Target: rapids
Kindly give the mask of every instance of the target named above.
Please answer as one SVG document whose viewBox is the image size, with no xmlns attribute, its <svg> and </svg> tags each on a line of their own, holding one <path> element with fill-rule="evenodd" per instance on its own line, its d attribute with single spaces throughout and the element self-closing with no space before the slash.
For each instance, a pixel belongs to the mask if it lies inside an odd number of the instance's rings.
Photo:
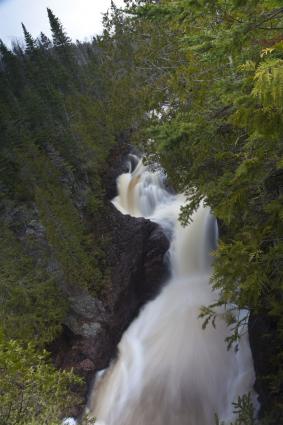
<svg viewBox="0 0 283 425">
<path fill-rule="evenodd" d="M 184 202 L 184 196 L 170 193 L 164 185 L 165 178 L 162 171 L 150 171 L 139 161 L 133 170 L 129 166 L 129 172 L 121 175 L 117 181 L 118 195 L 112 202 L 124 214 L 129 214 L 136 217 L 145 217 L 160 224 L 171 241 L 169 252 L 171 279 L 166 283 L 158 296 L 144 306 L 139 315 L 124 333 L 118 347 L 119 353 L 108 369 L 98 373 L 88 405 L 90 417 L 97 417 L 96 425 L 213 425 L 216 412 L 220 419 L 228 423 L 234 419 L 232 402 L 245 393 L 252 392 L 255 378 L 251 353 L 247 333 L 240 339 L 237 350 L 232 349 L 228 351 L 224 339 L 230 333 L 223 319 L 223 310 L 219 309 L 215 329 L 211 324 L 202 330 L 202 320 L 198 318 L 201 306 L 210 304 L 216 300 L 218 294 L 213 292 L 209 283 L 212 263 L 211 252 L 216 247 L 218 235 L 216 222 L 208 207 L 201 205 L 192 218 L 192 222 L 184 228 L 180 225 L 178 218 L 181 206 Z M 131 163 L 137 162 L 133 157 Z"/>
</svg>

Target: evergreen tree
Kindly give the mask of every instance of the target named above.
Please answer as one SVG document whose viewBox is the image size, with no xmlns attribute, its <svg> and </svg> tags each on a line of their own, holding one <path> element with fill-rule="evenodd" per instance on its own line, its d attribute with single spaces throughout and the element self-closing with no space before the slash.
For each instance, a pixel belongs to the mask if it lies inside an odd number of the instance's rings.
<svg viewBox="0 0 283 425">
<path fill-rule="evenodd" d="M 60 21 L 54 14 L 51 9 L 47 8 L 47 11 L 50 25 L 52 34 L 53 42 L 55 47 L 63 47 L 70 46 L 71 44 L 71 39 L 69 38 L 64 30 L 62 25 Z"/>
<path fill-rule="evenodd" d="M 13 59 L 13 53 L 10 51 L 2 40 L 1 38 L 0 41 L 0 51 L 1 59 L 2 63 L 7 65 L 10 64 Z"/>
<path fill-rule="evenodd" d="M 21 91 L 23 80 L 23 70 L 19 58 L 25 53 L 21 50 L 16 54 L 7 48 L 1 39 L 0 42 L 0 64 L 1 63 L 0 70 L 2 67 L 3 73 L 3 82 L 5 79 L 5 83 L 2 90 L 6 93 L 9 92 L 9 94 L 7 97 L 3 95 L 3 91 L 1 94 L 3 101 L 6 98 L 7 105 L 12 103 L 16 100 L 13 97 L 14 92 L 18 95 Z M 6 108 L 6 112 L 8 112 L 9 108 Z M 2 133 L 2 138 L 4 136 Z"/>
<path fill-rule="evenodd" d="M 52 47 L 52 43 L 50 39 L 42 32 L 41 31 L 39 41 L 40 44 L 44 49 L 48 49 Z"/>
<path fill-rule="evenodd" d="M 99 229 L 104 196 L 101 177 L 105 171 L 109 152 L 124 131 L 129 129 L 135 138 L 165 169 L 173 186 L 187 194 L 189 202 L 182 213 L 184 223 L 202 199 L 209 205 L 221 224 L 221 241 L 216 252 L 213 284 L 218 290 L 220 304 L 248 310 L 271 322 L 273 334 L 266 337 L 270 348 L 268 356 L 264 352 L 267 375 L 261 378 L 270 393 L 267 409 L 275 419 L 270 423 L 280 424 L 283 416 L 282 387 L 283 377 L 282 360 L 283 312 L 282 301 L 282 183 L 283 21 L 282 0 L 218 0 L 214 1 L 128 0 L 127 5 L 133 8 L 129 16 L 114 6 L 106 17 L 104 35 L 89 43 L 72 44 L 57 17 L 48 8 L 53 44 L 42 32 L 37 43 L 23 26 L 26 44 L 26 53 L 19 48 L 10 51 L 0 40 L 0 132 L 1 216 L 9 217 L 31 205 L 38 220 L 44 227 L 46 244 L 56 259 L 64 285 L 79 285 L 96 292 L 107 275 Z M 16 236 L 18 223 L 13 223 L 4 242 L 0 266 L 1 287 L 4 297 L 2 317 L 6 339 L 9 332 L 20 343 L 22 337 L 25 346 L 36 334 L 43 345 L 54 337 L 63 319 L 59 307 L 52 309 L 58 293 L 55 277 L 45 270 L 39 271 L 29 253 L 34 251 L 34 240 L 26 240 L 26 245 Z M 231 310 L 226 318 L 235 326 L 235 338 L 239 336 L 240 322 Z M 204 317 L 213 318 L 213 306 L 205 306 Z M 29 313 L 32 302 L 37 319 L 35 324 Z M 145 113 L 153 110 L 161 113 L 158 119 Z M 75 188 L 81 184 L 84 188 L 79 195 Z M 12 242 L 10 231 L 15 233 L 16 242 Z M 28 215 L 20 234 L 24 235 Z M 29 55 L 39 46 L 37 55 Z M 169 105 L 168 111 L 164 113 L 164 104 Z M 20 367 L 17 358 L 14 368 Z M 41 253 L 40 262 L 45 263 Z"/>
<path fill-rule="evenodd" d="M 66 385 L 63 395 L 52 381 L 48 387 L 48 378 L 60 379 L 60 375 L 49 371 L 39 383 L 42 376 L 32 372 L 38 369 L 36 355 L 41 358 L 40 370 L 49 362 L 41 356 L 42 349 L 53 340 L 60 331 L 68 310 L 67 296 L 57 288 L 82 287 L 94 294 L 101 294 L 102 286 L 110 279 L 105 259 L 106 239 L 100 237 L 104 195 L 101 177 L 107 166 L 108 155 L 123 125 L 118 118 L 118 96 L 114 107 L 108 103 L 115 99 L 105 92 L 110 74 L 104 75 L 104 67 L 99 67 L 93 74 L 94 64 L 101 64 L 102 51 L 97 44 L 92 50 L 89 44 L 73 45 L 65 33 L 58 19 L 49 11 L 54 44 L 43 34 L 35 41 L 23 24 L 26 46 L 24 52 L 18 45 L 12 52 L 0 41 L 0 130 L 1 134 L 0 157 L 0 205 L 1 235 L 0 288 L 1 320 L 3 331 L 3 345 L 0 339 L 0 369 L 5 379 L 1 375 L 0 392 L 0 422 L 4 424 L 26 424 L 45 423 L 53 402 L 48 393 L 41 391 L 40 384 L 56 392 L 54 412 L 50 417 L 50 424 L 56 423 L 65 405 L 64 401 L 70 393 Z M 18 352 L 21 359 L 31 359 L 31 364 L 23 371 L 19 359 L 12 356 Z M 29 414 L 22 415 L 20 398 L 28 401 Z M 34 223 L 38 226 L 35 233 L 28 231 L 28 223 Z M 19 380 L 19 389 L 9 384 L 15 381 L 15 375 Z M 35 357 L 28 349 L 31 342 Z M 72 374 L 69 382 L 77 382 Z"/>
<path fill-rule="evenodd" d="M 26 46 L 26 48 L 25 52 L 28 54 L 30 54 L 34 52 L 36 48 L 36 43 L 32 36 L 31 35 L 27 30 L 24 24 L 22 22 L 22 29 L 23 29 Z"/>
<path fill-rule="evenodd" d="M 268 424 L 283 424 L 283 393 L 282 346 L 283 324 L 282 289 L 282 221 L 283 213 L 282 192 L 283 122 L 282 118 L 283 86 L 283 39 L 282 35 L 283 11 L 281 0 L 232 1 L 176 1 L 164 0 L 159 2 L 145 2 L 140 9 L 138 0 L 133 11 L 137 22 L 151 22 L 164 31 L 173 30 L 178 44 L 176 49 L 184 54 L 182 62 L 168 61 L 167 68 L 171 68 L 152 90 L 160 91 L 164 89 L 164 103 L 170 105 L 170 112 L 150 121 L 149 126 L 142 134 L 144 139 L 150 138 L 153 143 L 144 145 L 150 154 L 163 165 L 176 189 L 186 194 L 188 202 L 182 210 L 181 219 L 185 225 L 201 201 L 209 205 L 221 224 L 220 242 L 215 255 L 213 285 L 219 292 L 218 304 L 203 308 L 202 316 L 209 320 L 214 318 L 214 307 L 220 305 L 226 306 L 228 323 L 234 327 L 234 336 L 227 341 L 230 345 L 240 337 L 242 323 L 248 321 L 248 313 L 244 319 L 238 311 L 249 311 L 254 323 L 260 318 L 266 331 L 261 340 L 262 359 L 256 383 L 262 394 L 262 412 Z M 151 58 L 151 71 L 162 64 L 163 52 L 150 55 L 144 48 L 144 54 Z"/>
</svg>

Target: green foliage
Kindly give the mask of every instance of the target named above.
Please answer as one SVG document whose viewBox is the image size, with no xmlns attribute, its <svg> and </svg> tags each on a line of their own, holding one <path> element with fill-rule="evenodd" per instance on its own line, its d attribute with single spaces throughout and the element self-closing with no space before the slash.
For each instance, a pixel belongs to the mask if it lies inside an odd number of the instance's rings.
<svg viewBox="0 0 283 425">
<path fill-rule="evenodd" d="M 282 111 L 283 56 L 282 41 L 283 11 L 281 2 L 268 0 L 244 1 L 223 0 L 211 1 L 171 1 L 164 0 L 157 2 L 135 2 L 131 12 L 135 24 L 162 28 L 169 44 L 171 40 L 168 34 L 174 32 L 176 56 L 167 56 L 167 70 L 163 78 L 155 80 L 156 87 L 152 91 L 152 99 L 168 106 L 168 111 L 161 114 L 160 118 L 149 117 L 147 125 L 140 132 L 139 139 L 151 160 L 160 162 L 168 174 L 170 183 L 178 190 L 186 193 L 188 202 L 182 209 L 181 218 L 184 225 L 202 200 L 209 205 L 220 223 L 221 239 L 215 254 L 214 272 L 212 285 L 218 289 L 219 299 L 215 305 L 203 307 L 202 317 L 214 321 L 214 308 L 223 305 L 227 310 L 227 320 L 234 330 L 234 334 L 227 342 L 233 344 L 241 334 L 243 319 L 237 310 L 245 309 L 272 321 L 273 325 L 269 337 L 276 348 L 271 357 L 263 359 L 270 373 L 264 377 L 267 392 L 271 395 L 272 402 L 265 406 L 265 416 L 273 416 L 270 423 L 276 424 L 282 422 L 282 374 L 275 372 L 273 365 L 279 363 L 282 351 L 283 314 L 282 303 L 282 200 L 282 136 L 283 132 Z M 151 57 L 151 73 L 155 74 L 156 68 L 161 67 L 165 55 L 150 46 L 139 53 Z M 150 139 L 150 143 L 143 142 Z"/>
<path fill-rule="evenodd" d="M 0 251 L 0 315 L 3 332 L 6 338 L 15 338 L 24 341 L 33 340 L 37 346 L 41 346 L 46 343 L 52 341 L 61 329 L 61 324 L 66 313 L 67 306 L 61 293 L 54 282 L 40 266 L 35 265 L 31 256 L 26 255 L 20 243 L 16 239 L 12 231 L 1 224 Z"/>
<path fill-rule="evenodd" d="M 247 319 L 238 313 L 241 308 L 272 321 L 273 355 L 265 359 L 269 373 L 264 378 L 271 401 L 264 414 L 272 424 L 279 424 L 283 416 L 282 387 L 283 377 L 281 372 L 283 324 L 282 289 L 282 217 L 283 52 L 282 41 L 283 12 L 281 0 L 188 0 L 129 1 L 127 15 L 113 5 L 104 19 L 105 33 L 90 43 L 73 45 L 56 16 L 48 9 L 53 43 L 42 33 L 39 40 L 33 40 L 25 29 L 26 54 L 18 47 L 12 52 L 0 41 L 0 120 L 1 140 L 0 157 L 1 201 L 32 205 L 45 229 L 47 242 L 63 273 L 63 281 L 71 285 L 86 286 L 96 293 L 107 276 L 104 258 L 107 248 L 99 236 L 99 226 L 103 222 L 104 194 L 102 179 L 111 150 L 127 130 L 148 154 L 148 161 L 158 161 L 166 170 L 171 185 L 186 194 L 188 202 L 182 209 L 181 220 L 185 225 L 201 201 L 209 205 L 220 223 L 221 241 L 216 251 L 212 285 L 218 289 L 219 298 L 215 305 L 204 307 L 201 314 L 206 323 L 215 321 L 215 307 L 224 306 L 226 319 L 235 332 L 227 341 L 228 345 L 236 342 Z M 1 262 L 1 280 L 4 332 L 18 339 L 37 339 L 41 345 L 53 338 L 62 319 L 55 306 L 58 293 L 53 279 L 29 257 L 23 244 L 6 229 L 2 237 L 10 242 Z M 239 421 L 235 424 L 251 424 L 250 400 L 248 396 L 237 401 Z M 19 311 L 28 319 L 26 328 L 21 327 Z M 31 302 L 36 299 L 34 313 L 30 313 Z M 40 301 L 42 297 L 47 300 L 46 310 Z"/>
<path fill-rule="evenodd" d="M 62 416 L 65 409 L 69 408 L 77 401 L 75 396 L 70 391 L 70 385 L 79 385 L 82 383 L 80 379 L 74 375 L 72 371 L 56 371 L 49 361 L 47 351 L 38 352 L 31 343 L 24 346 L 13 340 L 4 340 L 1 336 L 0 345 L 0 425 L 34 425 L 38 424 L 55 425 L 60 425 Z"/>
<path fill-rule="evenodd" d="M 28 54 L 32 53 L 35 49 L 36 47 L 35 42 L 31 35 L 27 30 L 24 24 L 22 22 L 22 27 L 24 34 L 26 46 L 26 53 Z"/>
<path fill-rule="evenodd" d="M 251 399 L 251 395 L 250 393 L 240 397 L 239 396 L 237 401 L 233 403 L 234 408 L 234 412 L 237 416 L 237 419 L 232 423 L 229 425 L 254 425 L 256 424 L 256 420 L 254 416 L 254 412 L 253 405 Z M 215 425 L 225 425 L 225 423 L 219 420 L 219 419 L 216 413 L 215 418 Z"/>
<path fill-rule="evenodd" d="M 11 51 L 0 41 L 0 187 L 1 253 L 0 268 L 0 314 L 4 338 L 0 345 L 0 374 L 6 376 L 0 384 L 0 423 L 4 425 L 22 425 L 57 424 L 70 402 L 68 383 L 76 383 L 72 374 L 55 372 L 42 349 L 57 336 L 68 310 L 67 303 L 63 301 L 71 289 L 83 288 L 98 296 L 102 296 L 103 285 L 108 282 L 107 252 L 109 240 L 105 226 L 105 198 L 103 181 L 112 148 L 147 119 L 145 113 L 161 96 L 158 92 L 152 99 L 152 90 L 156 81 L 163 80 L 168 58 L 175 55 L 174 43 L 168 47 L 165 35 L 156 30 L 151 38 L 152 25 L 139 26 L 113 6 L 103 35 L 89 43 L 72 43 L 59 20 L 49 8 L 48 13 L 52 35 L 52 42 L 43 33 L 35 40 L 23 25 L 26 46 L 24 50 L 17 44 Z M 152 76 L 150 67 L 142 54 L 148 39 L 155 50 L 164 52 L 162 67 Z M 138 42 L 132 41 L 133 31 Z"/>
<path fill-rule="evenodd" d="M 57 17 L 48 8 L 53 43 L 42 32 L 38 39 L 33 39 L 23 24 L 26 46 L 24 51 L 17 45 L 11 51 L 0 41 L 0 127 L 1 135 L 0 158 L 0 218 L 1 222 L 0 273 L 0 315 L 3 334 L 0 345 L 0 424 L 17 425 L 59 424 L 64 411 L 75 401 L 71 396 L 70 385 L 78 382 L 72 373 L 55 371 L 42 351 L 58 334 L 68 310 L 66 293 L 73 287 L 88 289 L 93 295 L 99 295 L 103 284 L 109 280 L 106 257 L 108 239 L 106 234 L 101 237 L 101 227 L 104 223 L 105 205 L 102 177 L 108 166 L 109 153 L 125 127 L 131 127 L 140 104 L 131 98 L 134 113 L 124 117 L 119 105 L 121 92 L 126 100 L 125 80 L 113 95 L 112 89 L 116 84 L 116 80 L 107 68 L 113 59 L 114 42 L 107 40 L 109 51 L 98 45 L 98 40 L 76 46 L 70 40 Z M 33 231 L 29 227 L 32 222 L 37 223 Z"/>
<path fill-rule="evenodd" d="M 279 59 L 270 59 L 266 60 L 259 64 L 254 76 L 255 82 L 252 94 L 259 100 L 263 107 L 267 107 L 272 106 L 282 108 L 283 94 L 283 60 Z"/>
<path fill-rule="evenodd" d="M 57 17 L 54 14 L 50 8 L 47 8 L 47 10 L 51 31 L 52 31 L 53 43 L 55 47 L 65 47 L 71 44 L 71 40 L 70 39 L 65 32 L 61 23 Z"/>
<path fill-rule="evenodd" d="M 95 266 L 95 251 L 91 257 L 91 249 L 88 243 L 86 235 L 78 214 L 69 199 L 61 188 L 51 186 L 46 189 L 37 189 L 35 196 L 36 203 L 39 209 L 40 217 L 42 222 L 46 229 L 48 242 L 54 249 L 57 258 L 63 270 L 67 282 L 73 283 L 79 286 L 91 287 L 91 283 L 96 281 L 97 285 L 101 278 L 101 272 Z"/>
<path fill-rule="evenodd" d="M 97 101 L 97 93 L 92 91 L 93 80 L 99 90 L 101 75 L 89 75 L 92 64 L 92 45 L 88 46 L 89 50 L 84 52 L 86 56 L 81 64 L 80 51 L 71 43 L 58 19 L 48 10 L 53 36 L 53 44 L 42 33 L 39 41 L 34 41 L 23 25 L 27 46 L 26 55 L 10 52 L 2 42 L 1 53 L 0 82 L 1 100 L 0 126 L 2 130 L 2 142 L 0 152 L 0 175 L 3 186 L 2 197 L 3 202 L 12 199 L 17 202 L 32 202 L 39 213 L 39 218 L 46 229 L 46 237 L 64 274 L 64 279 L 68 284 L 89 287 L 95 293 L 100 287 L 106 272 L 101 253 L 102 249 L 99 241 L 95 234 L 99 222 L 103 216 L 103 188 L 101 182 L 101 176 L 105 171 L 110 150 L 114 144 L 117 133 L 113 125 L 114 117 L 109 118 L 108 101 L 104 95 Z M 90 214 L 94 220 L 93 226 L 88 223 Z M 97 63 L 99 54 L 96 53 L 93 60 Z"/>
</svg>

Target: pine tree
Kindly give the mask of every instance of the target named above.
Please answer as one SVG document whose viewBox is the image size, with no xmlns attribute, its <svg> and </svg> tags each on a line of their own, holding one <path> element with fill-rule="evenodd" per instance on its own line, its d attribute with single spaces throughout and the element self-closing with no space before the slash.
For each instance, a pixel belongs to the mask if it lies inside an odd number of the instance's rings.
<svg viewBox="0 0 283 425">
<path fill-rule="evenodd" d="M 53 41 L 55 47 L 63 47 L 70 46 L 71 44 L 71 40 L 68 36 L 64 30 L 62 25 L 60 21 L 54 14 L 51 9 L 47 8 L 48 16 L 52 33 Z"/>
<path fill-rule="evenodd" d="M 282 304 L 282 224 L 283 210 L 282 206 L 283 152 L 282 146 L 283 122 L 282 118 L 283 98 L 283 39 L 282 35 L 283 15 L 282 0 L 230 1 L 176 1 L 164 0 L 158 4 L 146 4 L 136 10 L 137 21 L 148 22 L 160 27 L 160 31 L 171 29 L 175 32 L 174 40 L 179 43 L 176 50 L 186 54 L 182 62 L 168 61 L 167 67 L 172 67 L 171 75 L 161 79 L 152 92 L 165 88 L 166 98 L 162 101 L 170 105 L 171 113 L 157 123 L 152 120 L 151 127 L 145 134 L 154 142 L 144 147 L 162 164 L 174 186 L 187 194 L 188 203 L 182 210 L 181 218 L 185 224 L 202 199 L 209 204 L 221 224 L 221 240 L 215 255 L 213 285 L 219 292 L 218 302 L 227 308 L 227 322 L 232 321 L 235 340 L 228 338 L 227 342 L 234 342 L 239 337 L 243 319 L 234 312 L 235 308 L 251 310 L 251 330 L 259 317 L 265 336 L 259 337 L 255 352 L 260 352 L 264 370 L 258 370 L 257 383 L 260 393 L 264 423 L 275 425 L 283 422 L 283 400 L 282 395 L 283 381 L 282 360 L 283 311 Z M 145 50 L 141 53 L 153 63 L 152 72 L 161 67 L 163 55 Z M 212 317 L 213 305 L 203 311 L 208 319 Z"/>
<path fill-rule="evenodd" d="M 27 30 L 24 24 L 22 22 L 22 29 L 23 29 L 26 46 L 26 48 L 25 52 L 28 54 L 29 54 L 33 53 L 36 49 L 36 43 L 32 36 Z"/>
<path fill-rule="evenodd" d="M 13 53 L 10 51 L 2 40 L 1 38 L 0 41 L 0 54 L 1 59 L 4 64 L 8 65 L 11 60 L 13 57 Z"/>
<path fill-rule="evenodd" d="M 19 60 L 20 55 L 16 55 L 13 51 L 9 50 L 2 40 L 0 38 L 0 61 L 2 70 L 6 72 L 3 76 L 6 81 L 6 87 L 9 81 L 11 86 L 15 92 L 19 93 L 22 82 L 22 71 L 21 64 Z"/>
<path fill-rule="evenodd" d="M 40 46 L 44 48 L 45 49 L 50 49 L 48 48 L 52 47 L 52 43 L 50 39 L 42 32 L 40 34 L 39 40 Z"/>
</svg>

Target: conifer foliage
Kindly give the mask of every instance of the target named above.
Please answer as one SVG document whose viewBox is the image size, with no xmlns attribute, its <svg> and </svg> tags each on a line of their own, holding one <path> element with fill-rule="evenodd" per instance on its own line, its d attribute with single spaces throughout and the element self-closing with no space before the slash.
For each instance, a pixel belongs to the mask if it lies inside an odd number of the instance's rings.
<svg viewBox="0 0 283 425">
<path fill-rule="evenodd" d="M 183 53 L 183 60 L 173 63 L 168 61 L 167 67 L 172 67 L 162 84 L 156 87 L 157 91 L 164 90 L 163 104 L 167 105 L 167 112 L 151 119 L 141 137 L 151 139 L 145 146 L 151 156 L 161 162 L 176 188 L 186 193 L 189 203 L 183 207 L 181 219 L 185 224 L 202 200 L 211 207 L 220 224 L 220 237 L 219 246 L 215 253 L 214 274 L 212 284 L 220 292 L 217 305 L 221 304 L 227 307 L 227 320 L 234 328 L 234 336 L 227 341 L 229 347 L 239 338 L 242 322 L 248 320 L 248 314 L 244 319 L 239 313 L 239 309 L 244 309 L 250 313 L 251 335 L 257 322 L 264 323 L 263 335 L 257 335 L 257 349 L 254 353 L 257 371 L 257 387 L 262 405 L 263 423 L 278 424 L 283 421 L 283 389 L 282 347 L 283 325 L 282 290 L 282 223 L 283 213 L 282 196 L 283 178 L 282 169 L 283 139 L 282 102 L 283 64 L 283 10 L 281 1 L 266 0 L 242 1 L 233 0 L 173 1 L 162 0 L 153 2 L 129 2 L 132 6 L 131 12 L 136 20 L 154 24 L 175 32 L 178 43 L 177 50 Z M 214 319 L 214 306 L 204 306 L 202 316 L 208 320 Z M 157 55 L 155 65 L 160 66 L 163 54 Z"/>
<path fill-rule="evenodd" d="M 83 287 L 98 296 L 108 277 L 105 259 L 105 247 L 98 236 L 104 205 L 103 176 L 111 150 L 126 130 L 147 155 L 147 161 L 159 161 L 166 171 L 171 185 L 186 194 L 188 201 L 181 213 L 181 222 L 186 223 L 201 201 L 209 205 L 219 222 L 220 240 L 216 251 L 212 284 L 219 292 L 217 303 L 227 307 L 227 320 L 234 328 L 234 336 L 227 341 L 230 347 L 240 336 L 241 324 L 249 319 L 238 314 L 244 308 L 250 315 L 250 324 L 263 323 L 264 331 L 259 343 L 261 362 L 257 371 L 257 389 L 261 395 L 261 420 L 264 425 L 278 425 L 283 422 L 283 367 L 282 241 L 283 93 L 283 10 L 281 0 L 149 0 L 126 0 L 127 14 L 114 5 L 104 19 L 104 34 L 88 43 L 72 43 L 58 18 L 48 9 L 52 41 L 43 33 L 35 40 L 24 26 L 25 52 L 19 45 L 10 50 L 0 39 L 0 117 L 1 239 L 0 282 L 1 330 L 0 349 L 0 423 L 7 425 L 57 424 L 70 399 L 67 395 L 70 382 L 77 382 L 73 375 L 54 371 L 43 349 L 58 333 L 67 310 L 62 294 L 63 287 Z M 253 423 L 251 404 L 248 395 L 236 403 L 240 424 Z M 206 322 L 214 319 L 214 306 L 204 306 L 201 314 Z M 29 391 L 31 381 L 35 389 L 37 402 Z M 53 409 L 42 400 L 50 398 Z M 61 273 L 49 273 L 52 267 Z M 56 390 L 52 395 L 51 382 Z M 17 382 L 13 388 L 9 382 Z"/>
<path fill-rule="evenodd" d="M 25 50 L 16 44 L 11 50 L 0 40 L 0 179 L 1 183 L 0 208 L 1 231 L 0 290 L 0 424 L 11 425 L 60 424 L 63 414 L 78 401 L 71 390 L 82 382 L 72 372 L 56 371 L 44 350 L 59 334 L 68 311 L 68 295 L 72 289 L 90 291 L 93 296 L 99 296 L 104 284 L 109 278 L 105 257 L 105 242 L 99 238 L 99 223 L 103 216 L 104 195 L 101 177 L 106 168 L 109 153 L 122 128 L 120 124 L 114 127 L 115 117 L 109 115 L 109 92 L 104 89 L 98 69 L 103 52 L 96 51 L 97 41 L 80 46 L 73 44 L 56 16 L 48 9 L 53 42 L 43 32 L 36 40 L 22 24 L 25 41 Z M 96 73 L 91 72 L 95 63 Z"/>
<path fill-rule="evenodd" d="M 144 47 L 142 36 L 134 47 L 131 37 L 133 23 L 113 6 L 116 16 L 112 15 L 116 25 L 119 42 L 106 29 L 103 37 L 94 38 L 90 43 L 72 43 L 58 18 L 48 9 L 52 41 L 43 32 L 35 40 L 24 25 L 25 48 L 15 44 L 11 50 L 0 40 L 0 182 L 1 187 L 0 202 L 0 307 L 0 423 L 4 425 L 59 425 L 64 415 L 74 403 L 80 403 L 71 391 L 82 382 L 71 372 L 58 371 L 51 365 L 46 349 L 60 333 L 69 310 L 68 299 L 70 292 L 89 291 L 92 296 L 103 297 L 106 291 L 109 275 L 107 264 L 107 234 L 102 239 L 100 226 L 104 225 L 105 205 L 103 177 L 108 166 L 109 154 L 116 143 L 123 138 L 123 132 L 129 132 L 142 122 L 151 102 L 148 94 L 151 90 L 144 84 L 148 76 L 141 69 L 136 80 L 135 68 L 140 59 L 134 56 L 135 49 Z M 155 37 L 157 50 L 163 38 Z M 144 86 L 146 91 L 137 99 Z"/>
<path fill-rule="evenodd" d="M 26 47 L 26 53 L 32 53 L 34 51 L 36 46 L 35 41 L 32 37 L 31 35 L 27 30 L 24 24 L 22 22 L 22 27 L 24 35 Z"/>
<path fill-rule="evenodd" d="M 71 44 L 71 40 L 64 30 L 62 25 L 60 21 L 54 14 L 51 9 L 47 8 L 47 10 L 50 26 L 52 33 L 53 43 L 55 47 L 65 47 L 70 45 Z"/>
</svg>

